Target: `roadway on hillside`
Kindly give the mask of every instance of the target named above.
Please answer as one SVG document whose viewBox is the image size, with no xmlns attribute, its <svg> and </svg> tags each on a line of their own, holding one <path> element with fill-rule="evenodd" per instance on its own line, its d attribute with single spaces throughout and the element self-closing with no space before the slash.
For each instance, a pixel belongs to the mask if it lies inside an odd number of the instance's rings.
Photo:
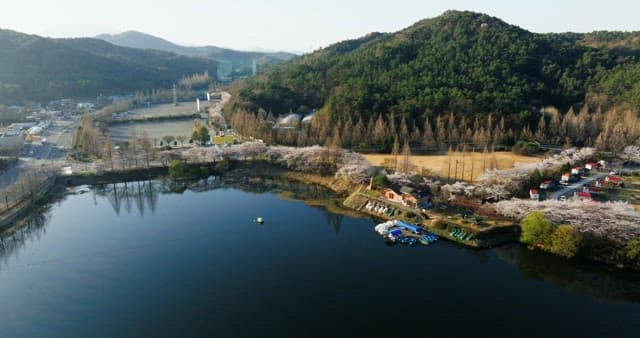
<svg viewBox="0 0 640 338">
<path fill-rule="evenodd" d="M 576 183 L 568 185 L 557 191 L 550 194 L 549 199 L 560 199 L 561 196 L 568 198 L 572 196 L 574 192 L 578 191 L 582 191 L 583 185 L 589 185 L 597 180 L 603 179 L 607 175 L 603 173 L 597 173 L 599 174 L 594 174 Z"/>
</svg>

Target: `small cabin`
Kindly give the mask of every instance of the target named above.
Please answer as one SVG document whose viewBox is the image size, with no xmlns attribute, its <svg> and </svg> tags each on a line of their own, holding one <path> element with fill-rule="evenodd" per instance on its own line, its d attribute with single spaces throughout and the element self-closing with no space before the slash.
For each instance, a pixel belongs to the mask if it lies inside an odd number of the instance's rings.
<svg viewBox="0 0 640 338">
<path fill-rule="evenodd" d="M 532 200 L 540 200 L 540 194 L 539 190 L 535 189 L 530 189 L 529 193 Z"/>
<path fill-rule="evenodd" d="M 554 187 L 555 185 L 553 181 L 551 180 L 545 180 L 544 182 L 540 184 L 540 189 L 550 189 Z"/>
<path fill-rule="evenodd" d="M 614 176 L 610 175 L 605 178 L 605 181 L 608 182 L 618 184 L 622 182 L 622 179 L 619 177 L 618 176 Z"/>
<path fill-rule="evenodd" d="M 571 179 L 571 175 L 572 177 L 571 173 L 566 173 L 562 175 L 561 180 L 563 182 L 569 182 Z"/>
<path fill-rule="evenodd" d="M 418 204 L 418 200 L 414 195 L 410 194 L 403 193 L 402 197 L 404 206 L 408 206 L 413 208 L 417 208 Z"/>
<path fill-rule="evenodd" d="M 600 168 L 600 164 L 595 162 L 590 162 L 585 165 L 585 167 L 586 169 L 592 171 Z"/>
<path fill-rule="evenodd" d="M 402 186 L 399 190 L 402 196 L 402 203 L 406 206 L 412 207 L 413 208 L 417 208 L 419 198 L 419 194 L 417 193 L 416 189 L 413 188 L 408 186 Z"/>
<path fill-rule="evenodd" d="M 584 169 L 585 168 L 579 167 L 574 167 L 573 169 L 572 167 L 571 174 L 574 175 L 581 175 L 583 173 Z"/>
</svg>

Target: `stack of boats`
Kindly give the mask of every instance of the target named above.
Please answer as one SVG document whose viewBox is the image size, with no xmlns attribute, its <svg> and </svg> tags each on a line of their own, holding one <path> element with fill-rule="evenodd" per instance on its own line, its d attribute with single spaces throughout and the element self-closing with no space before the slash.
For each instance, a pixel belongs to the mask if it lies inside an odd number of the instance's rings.
<svg viewBox="0 0 640 338">
<path fill-rule="evenodd" d="M 387 216 L 391 217 L 395 211 L 395 208 L 384 205 L 384 204 L 372 201 L 369 201 L 365 206 L 366 209 L 373 213 L 383 214 Z"/>
<path fill-rule="evenodd" d="M 398 243 L 412 246 L 419 242 L 424 245 L 427 245 L 436 241 L 438 236 L 430 232 L 425 233 L 422 227 L 416 225 L 412 225 L 398 220 L 392 220 L 377 225 L 374 230 L 377 232 L 387 240 L 393 243 Z"/>
<path fill-rule="evenodd" d="M 473 239 L 473 234 L 470 232 L 468 232 L 458 228 L 454 228 L 449 234 L 453 237 L 459 240 L 462 240 L 467 241 Z"/>
</svg>

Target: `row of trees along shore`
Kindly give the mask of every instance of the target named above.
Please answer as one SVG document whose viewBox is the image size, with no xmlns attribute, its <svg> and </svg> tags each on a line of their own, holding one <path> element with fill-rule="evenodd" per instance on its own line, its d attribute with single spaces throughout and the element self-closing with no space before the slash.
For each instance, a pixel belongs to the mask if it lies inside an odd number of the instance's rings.
<svg viewBox="0 0 640 338">
<path fill-rule="evenodd" d="M 359 115 L 350 116 L 345 119 L 333 119 L 327 114 L 321 112 L 315 115 L 310 123 L 300 123 L 284 129 L 273 128 L 277 120 L 272 113 L 255 113 L 244 110 L 239 110 L 232 113 L 230 120 L 231 125 L 243 135 L 261 139 L 268 143 L 301 146 L 317 144 L 338 143 L 347 148 L 377 149 L 390 152 L 395 139 L 399 139 L 402 144 L 408 143 L 413 147 L 421 147 L 427 149 L 446 149 L 448 145 L 469 144 L 480 150 L 486 145 L 505 146 L 512 146 L 519 140 L 536 141 L 543 144 L 563 146 L 592 146 L 602 150 L 618 152 L 627 145 L 637 143 L 640 137 L 640 120 L 633 110 L 622 108 L 612 108 L 605 111 L 599 108 L 591 109 L 586 104 L 577 112 L 570 108 L 564 115 L 556 108 L 550 107 L 542 109 L 537 115 L 537 123 L 521 125 L 506 122 L 505 116 L 485 115 L 457 115 L 453 113 L 410 119 L 405 115 L 399 116 L 392 113 L 387 115 L 379 114 L 366 117 Z M 527 113 L 521 120 L 536 119 Z"/>
</svg>

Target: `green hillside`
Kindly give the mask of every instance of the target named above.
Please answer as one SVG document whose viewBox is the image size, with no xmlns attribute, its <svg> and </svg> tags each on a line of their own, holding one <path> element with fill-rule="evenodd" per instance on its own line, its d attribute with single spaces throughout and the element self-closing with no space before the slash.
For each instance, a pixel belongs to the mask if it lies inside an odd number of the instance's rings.
<svg viewBox="0 0 640 338">
<path fill-rule="evenodd" d="M 565 110 L 589 97 L 598 98 L 600 104 L 621 103 L 629 94 L 619 94 L 617 89 L 634 92 L 634 86 L 615 87 L 618 78 L 627 74 L 622 69 L 635 66 L 639 59 L 636 34 L 607 34 L 600 32 L 589 34 L 535 34 L 487 15 L 470 12 L 449 11 L 438 17 L 421 21 L 401 31 L 390 34 L 375 33 L 356 40 L 345 41 L 274 67 L 269 73 L 247 80 L 236 88 L 235 110 L 257 111 L 260 107 L 275 114 L 319 108 L 330 116 L 333 122 L 359 117 L 365 120 L 378 114 L 405 116 L 421 125 L 424 118 L 452 112 L 458 115 L 484 115 L 491 112 L 496 116 L 505 116 L 508 124 L 520 126 L 537 123 L 538 117 L 535 113 L 540 107 L 551 105 Z M 615 97 L 599 95 L 600 90 L 615 92 Z"/>
<path fill-rule="evenodd" d="M 8 104 L 26 101 L 41 101 L 65 97 L 94 96 L 100 94 L 120 94 L 140 90 L 165 87 L 185 76 L 204 71 L 215 73 L 217 64 L 213 61 L 204 59 L 190 58 L 166 52 L 119 47 L 96 39 L 52 39 L 5 30 L 0 30 L 0 95 L 0 103 Z"/>
</svg>

